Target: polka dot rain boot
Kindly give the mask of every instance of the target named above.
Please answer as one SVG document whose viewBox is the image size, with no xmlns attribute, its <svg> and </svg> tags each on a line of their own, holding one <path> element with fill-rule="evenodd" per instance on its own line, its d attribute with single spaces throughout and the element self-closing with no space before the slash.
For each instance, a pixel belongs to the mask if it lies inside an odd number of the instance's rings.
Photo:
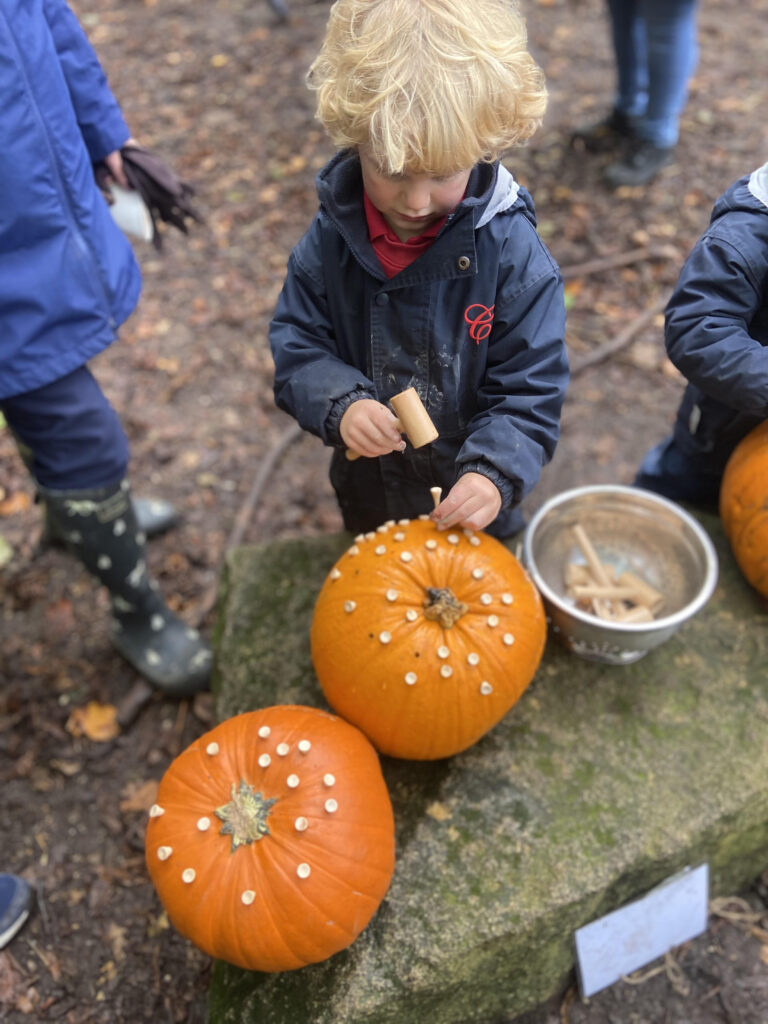
<svg viewBox="0 0 768 1024">
<path fill-rule="evenodd" d="M 185 696 L 207 688 L 211 669 L 211 652 L 199 634 L 170 611 L 147 570 L 144 534 L 139 531 L 128 482 L 124 481 L 117 486 L 75 491 L 42 491 L 48 514 L 69 550 L 109 591 L 112 601 L 113 627 L 112 642 L 121 655 L 156 688 L 172 696 Z"/>
<path fill-rule="evenodd" d="M 178 523 L 179 515 L 172 504 L 162 499 L 152 498 L 145 498 L 134 496 L 132 501 L 139 531 L 150 539 L 166 532 Z M 47 504 L 43 502 L 45 511 L 43 528 L 40 543 L 40 548 L 50 547 L 66 547 L 66 543 L 54 524 L 49 513 Z"/>
<path fill-rule="evenodd" d="M 163 534 L 177 524 L 179 517 L 176 509 L 171 503 L 159 498 L 144 498 L 133 495 L 132 500 L 137 520 L 138 530 L 149 538 Z M 41 551 L 49 547 L 66 547 L 65 542 L 50 515 L 46 504 L 43 500 L 44 519 L 39 545 Z M 16 435 L 11 432 L 21 457 L 34 481 L 34 458 L 32 450 Z M 36 501 L 42 499 L 38 491 Z"/>
</svg>

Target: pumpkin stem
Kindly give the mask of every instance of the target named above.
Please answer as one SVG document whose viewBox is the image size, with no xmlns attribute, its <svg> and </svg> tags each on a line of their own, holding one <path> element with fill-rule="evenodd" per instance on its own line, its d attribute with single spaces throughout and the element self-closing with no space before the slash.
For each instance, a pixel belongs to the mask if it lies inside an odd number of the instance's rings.
<svg viewBox="0 0 768 1024">
<path fill-rule="evenodd" d="M 437 620 L 443 629 L 449 629 L 468 611 L 468 605 L 458 600 L 449 588 L 439 588 L 431 587 L 426 590 L 427 597 L 423 604 L 425 618 L 432 620 Z"/>
<path fill-rule="evenodd" d="M 232 783 L 232 801 L 214 810 L 215 815 L 224 822 L 220 830 L 220 834 L 232 836 L 231 853 L 242 845 L 247 845 L 270 834 L 266 820 L 277 798 L 266 799 L 241 779 L 239 787 Z"/>
</svg>

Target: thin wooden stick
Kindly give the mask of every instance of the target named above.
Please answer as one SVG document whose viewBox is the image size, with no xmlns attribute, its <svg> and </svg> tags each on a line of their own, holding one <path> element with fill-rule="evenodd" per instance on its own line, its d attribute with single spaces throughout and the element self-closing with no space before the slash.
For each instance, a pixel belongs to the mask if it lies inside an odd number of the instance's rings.
<svg viewBox="0 0 768 1024">
<path fill-rule="evenodd" d="M 261 498 L 262 493 L 274 469 L 290 446 L 302 437 L 303 431 L 298 423 L 292 423 L 282 433 L 266 454 L 258 469 L 250 490 L 239 510 L 232 528 L 219 557 L 217 568 L 212 582 L 200 601 L 193 619 L 193 624 L 199 627 L 215 605 L 219 589 L 221 572 L 228 552 L 241 544 L 252 517 L 254 510 Z"/>
<path fill-rule="evenodd" d="M 572 360 L 570 369 L 572 377 L 597 364 L 609 358 L 627 346 L 641 330 L 647 326 L 658 313 L 662 312 L 666 306 L 668 300 L 664 298 L 659 300 L 633 320 L 617 337 L 592 351 L 579 359 Z"/>
<path fill-rule="evenodd" d="M 581 263 L 561 267 L 561 274 L 564 280 L 568 280 L 581 277 L 632 264 L 637 262 L 669 259 L 678 261 L 681 253 L 672 245 L 655 246 L 644 247 L 621 253 L 612 254 Z"/>
</svg>

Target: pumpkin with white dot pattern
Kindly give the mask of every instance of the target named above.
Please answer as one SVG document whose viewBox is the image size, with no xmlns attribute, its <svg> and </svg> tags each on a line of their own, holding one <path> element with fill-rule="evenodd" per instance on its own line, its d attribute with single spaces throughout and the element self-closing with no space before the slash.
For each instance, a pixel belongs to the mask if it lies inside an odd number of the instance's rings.
<svg viewBox="0 0 768 1024">
<path fill-rule="evenodd" d="M 146 861 L 151 879 L 174 927 L 209 955 L 248 969 L 277 973 L 318 962 L 349 946 L 367 925 L 387 891 L 394 868 L 394 818 L 376 751 L 358 729 L 335 716 L 313 708 L 285 705 L 241 714 L 225 721 L 193 743 L 172 762 L 159 784 L 157 802 L 150 811 L 146 834 Z"/>
<path fill-rule="evenodd" d="M 518 560 L 502 543 L 479 531 L 439 530 L 430 519 L 391 521 L 372 532 L 358 537 L 332 568 L 316 601 L 311 631 L 311 650 L 315 671 L 328 703 L 339 714 L 360 728 L 380 752 L 396 757 L 420 760 L 443 758 L 465 750 L 502 719 L 532 681 L 541 659 L 546 639 L 546 619 L 540 595 Z"/>
</svg>

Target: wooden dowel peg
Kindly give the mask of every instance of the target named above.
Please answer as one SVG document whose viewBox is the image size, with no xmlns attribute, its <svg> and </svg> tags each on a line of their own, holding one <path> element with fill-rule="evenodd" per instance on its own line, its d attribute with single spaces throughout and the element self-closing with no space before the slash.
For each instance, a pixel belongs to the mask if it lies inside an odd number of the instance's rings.
<svg viewBox="0 0 768 1024">
<path fill-rule="evenodd" d="M 602 586 L 610 586 L 612 581 L 609 577 L 606 569 L 599 559 L 592 544 L 582 526 L 577 523 L 572 527 L 578 544 L 593 574 L 596 581 Z"/>
<path fill-rule="evenodd" d="M 430 488 L 430 492 L 432 496 L 435 508 L 440 504 L 442 492 L 442 488 L 438 486 L 434 486 Z"/>
</svg>

